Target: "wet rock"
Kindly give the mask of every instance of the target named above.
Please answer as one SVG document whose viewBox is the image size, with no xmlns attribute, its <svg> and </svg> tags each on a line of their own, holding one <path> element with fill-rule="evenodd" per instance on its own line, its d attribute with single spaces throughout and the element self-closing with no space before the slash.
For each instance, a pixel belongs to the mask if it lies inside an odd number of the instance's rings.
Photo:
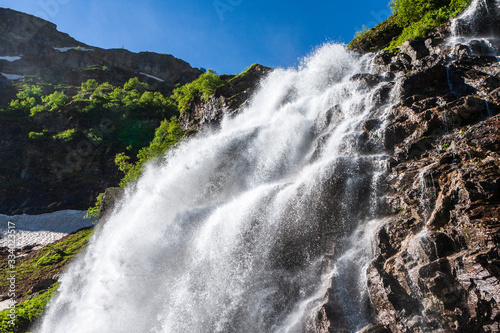
<svg viewBox="0 0 500 333">
<path fill-rule="evenodd" d="M 124 188 L 118 187 L 113 187 L 111 188 L 107 188 L 104 193 L 102 199 L 99 209 L 99 220 L 104 221 L 113 211 L 118 202 L 121 200 L 124 194 Z"/>
<path fill-rule="evenodd" d="M 356 74 L 350 78 L 350 81 L 357 82 L 362 86 L 367 88 L 371 88 L 375 86 L 381 82 L 381 78 L 376 75 L 364 73 L 365 74 Z"/>
</svg>

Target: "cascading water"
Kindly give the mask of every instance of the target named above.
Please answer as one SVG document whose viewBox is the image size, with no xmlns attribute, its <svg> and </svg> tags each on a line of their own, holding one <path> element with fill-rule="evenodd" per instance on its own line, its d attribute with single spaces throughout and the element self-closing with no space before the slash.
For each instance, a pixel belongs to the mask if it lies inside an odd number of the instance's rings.
<svg viewBox="0 0 500 333">
<path fill-rule="evenodd" d="M 325 45 L 304 61 L 299 69 L 275 70 L 263 82 L 248 107 L 235 117 L 223 121 L 220 129 L 203 133 L 180 144 L 178 148 L 170 152 L 160 167 L 151 165 L 136 186 L 93 239 L 85 252 L 63 276 L 58 296 L 51 303 L 37 331 L 50 333 L 65 332 L 303 332 L 314 327 L 316 314 L 333 275 L 343 276 L 338 266 L 334 273 L 329 256 L 342 253 L 349 246 L 340 241 L 377 214 L 377 184 L 385 164 L 385 157 L 373 142 L 370 155 L 364 152 L 361 143 L 363 122 L 382 113 L 380 92 L 388 83 L 378 83 L 373 87 L 350 77 L 370 70 L 370 57 L 360 58 L 348 53 L 339 45 Z M 351 322 L 364 319 L 361 314 L 346 321 L 353 331 L 360 323 Z"/>
<path fill-rule="evenodd" d="M 369 76 L 354 74 L 371 72 L 371 56 L 360 57 L 347 53 L 341 45 L 325 45 L 304 61 L 299 69 L 275 70 L 264 80 L 248 106 L 236 116 L 224 119 L 219 129 L 206 131 L 183 142 L 167 155 L 161 166 L 150 165 L 141 179 L 91 241 L 86 251 L 63 276 L 58 295 L 51 303 L 37 330 L 41 333 L 118 332 L 316 332 L 317 316 L 327 294 L 335 298 L 336 307 L 330 309 L 340 330 L 355 331 L 369 322 L 369 315 L 365 270 L 371 258 L 370 240 L 380 221 L 380 190 L 386 162 L 381 137 L 367 140 L 362 127 L 375 118 L 382 119 L 386 109 L 398 100 L 398 89 L 387 82 L 371 81 Z M 475 16 L 467 11 L 454 24 L 455 38 Z M 374 133 L 383 133 L 384 121 L 373 126 L 381 128 Z M 480 0 L 474 0 L 473 8 L 481 8 Z M 486 0 L 487 4 L 499 2 Z"/>
<path fill-rule="evenodd" d="M 500 0 L 473 0 L 468 8 L 457 18 L 451 22 L 451 31 L 452 35 L 450 39 L 450 45 L 467 45 L 469 53 L 475 55 L 490 55 L 495 56 L 500 53 L 500 41 L 498 37 L 500 34 Z"/>
</svg>

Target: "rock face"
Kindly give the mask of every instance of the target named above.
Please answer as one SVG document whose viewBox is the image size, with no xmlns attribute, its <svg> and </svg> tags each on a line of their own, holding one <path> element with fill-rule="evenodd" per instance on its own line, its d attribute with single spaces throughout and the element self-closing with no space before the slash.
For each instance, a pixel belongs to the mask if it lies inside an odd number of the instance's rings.
<svg viewBox="0 0 500 333">
<path fill-rule="evenodd" d="M 271 69 L 262 65 L 254 64 L 243 73 L 233 77 L 226 75 L 220 77 L 228 81 L 228 83 L 216 89 L 214 93 L 208 101 L 203 101 L 200 96 L 192 102 L 188 111 L 182 113 L 179 120 L 183 130 L 198 130 L 210 124 L 216 124 L 221 120 L 224 115 L 230 115 L 235 113 L 243 107 L 259 84 L 260 79 L 264 77 Z"/>
<path fill-rule="evenodd" d="M 384 332 L 498 332 L 500 328 L 500 129 L 500 64 L 496 57 L 484 55 L 484 43 L 480 40 L 452 48 L 442 39 L 434 37 L 426 40 L 408 41 L 401 48 L 402 52 L 396 55 L 381 53 L 376 56 L 375 63 L 380 76 L 400 78 L 402 101 L 391 109 L 388 120 L 378 128 L 385 132 L 385 148 L 392 153 L 387 178 L 388 195 L 387 204 L 393 215 L 378 231 L 375 245 L 376 257 L 368 270 L 368 287 L 377 325 L 366 329 L 370 332 L 377 327 Z M 369 136 L 377 127 L 367 123 L 365 130 Z"/>
<path fill-rule="evenodd" d="M 30 15 L 4 8 L 0 8 L 0 57 L 21 57 L 17 60 L 0 60 L 0 72 L 8 74 L 22 76 L 29 75 L 41 78 L 45 81 L 57 84 L 79 85 L 80 83 L 92 78 L 102 82 L 108 82 L 114 85 L 122 85 L 132 77 L 138 77 L 149 84 L 152 89 L 162 91 L 169 91 L 177 84 L 184 84 L 192 81 L 201 74 L 201 70 L 192 68 L 189 64 L 170 55 L 147 52 L 133 53 L 123 49 L 106 50 L 90 46 L 77 41 L 66 34 L 59 32 L 54 24 Z"/>
<path fill-rule="evenodd" d="M 375 256 L 367 271 L 367 287 L 372 310 L 361 309 L 373 324 L 363 328 L 363 332 L 500 332 L 500 62 L 495 55 L 499 52 L 498 38 L 487 41 L 477 38 L 455 46 L 447 41 L 452 29 L 466 36 L 476 36 L 480 33 L 498 37 L 498 1 L 481 1 L 475 16 L 484 17 L 488 12 L 492 19 L 478 20 L 469 17 L 431 32 L 427 39 L 406 41 L 397 54 L 380 52 L 375 56 L 374 65 L 378 80 L 387 80 L 400 87 L 401 102 L 391 108 L 385 120 L 369 120 L 363 128 L 367 142 L 383 133 L 385 148 L 392 157 L 388 161 L 386 184 L 388 217 L 376 233 L 374 248 Z M 343 332 L 342 323 L 336 316 L 335 301 L 329 293 L 318 317 L 318 332 Z M 376 75 L 360 75 L 353 78 L 369 86 L 371 82 L 377 82 Z"/>
</svg>

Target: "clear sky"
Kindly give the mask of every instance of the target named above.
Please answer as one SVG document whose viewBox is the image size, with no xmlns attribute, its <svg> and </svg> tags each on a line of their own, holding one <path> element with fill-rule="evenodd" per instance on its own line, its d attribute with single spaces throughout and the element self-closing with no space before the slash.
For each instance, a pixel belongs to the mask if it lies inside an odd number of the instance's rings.
<svg viewBox="0 0 500 333">
<path fill-rule="evenodd" d="M 272 67 L 287 67 L 297 65 L 298 59 L 303 57 L 325 42 L 348 43 L 363 26 L 371 27 L 390 16 L 389 0 L 326 1 L 322 0 L 299 1 L 295 0 L 109 0 L 0 0 L 0 7 L 6 7 L 38 16 L 57 24 L 59 30 L 67 33 L 83 43 L 104 48 L 125 48 L 134 52 L 147 51 L 171 54 L 188 62 L 193 66 L 213 69 L 220 74 L 236 74 L 255 62 Z"/>
</svg>

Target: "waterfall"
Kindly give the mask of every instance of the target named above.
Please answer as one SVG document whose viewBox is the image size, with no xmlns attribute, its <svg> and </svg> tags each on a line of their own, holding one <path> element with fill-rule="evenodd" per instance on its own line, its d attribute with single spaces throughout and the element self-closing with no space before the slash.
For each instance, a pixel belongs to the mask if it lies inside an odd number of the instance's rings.
<svg viewBox="0 0 500 333">
<path fill-rule="evenodd" d="M 58 295 L 51 303 L 36 331 L 49 333 L 86 332 L 303 332 L 315 328 L 315 317 L 334 276 L 343 276 L 338 258 L 349 249 L 350 235 L 364 225 L 373 225 L 380 209 L 378 188 L 386 157 L 376 140 L 367 140 L 363 131 L 363 122 L 381 115 L 392 100 L 383 101 L 381 92 L 391 86 L 386 82 L 367 83 L 359 73 L 370 72 L 372 56 L 361 57 L 348 53 L 342 45 L 326 44 L 305 59 L 298 68 L 275 70 L 265 78 L 246 109 L 236 116 L 224 119 L 219 129 L 207 130 L 183 142 L 167 154 L 162 165 L 150 165 L 140 180 L 93 238 L 87 249 L 62 277 Z M 358 309 L 343 309 L 360 314 L 345 320 L 353 331 L 366 315 Z M 358 282 L 339 278 L 346 292 L 361 293 Z M 346 298 L 338 302 L 358 307 Z"/>
<path fill-rule="evenodd" d="M 468 8 L 458 17 L 451 22 L 451 31 L 452 35 L 450 41 L 450 46 L 461 45 L 466 45 L 468 49 L 469 54 L 474 55 L 487 55 L 496 56 L 500 51 L 500 41 L 498 37 L 500 34 L 500 0 L 473 0 Z"/>
<path fill-rule="evenodd" d="M 317 315 L 325 305 L 338 331 L 355 332 L 371 321 L 366 286 L 366 268 L 372 257 L 371 240 L 381 221 L 384 210 L 381 195 L 387 157 L 383 145 L 384 113 L 399 100 L 400 80 L 393 84 L 378 76 L 371 76 L 373 55 L 360 56 L 346 52 L 342 45 L 326 44 L 307 57 L 298 68 L 273 70 L 262 82 L 245 109 L 236 115 L 225 118 L 217 129 L 208 129 L 182 142 L 166 154 L 162 162 L 149 165 L 140 179 L 94 236 L 86 250 L 62 276 L 58 295 L 51 302 L 36 331 L 40 333 L 160 332 L 167 333 L 248 332 L 265 333 L 320 332 Z M 474 0 L 473 5 L 452 23 L 454 45 L 467 39 L 467 45 L 472 48 L 472 36 L 477 35 L 475 20 L 498 10 L 498 1 Z M 421 198 L 424 204 L 433 198 L 429 196 Z M 419 180 L 425 185 L 425 174 Z M 425 233 L 419 239 L 425 241 Z"/>
</svg>

